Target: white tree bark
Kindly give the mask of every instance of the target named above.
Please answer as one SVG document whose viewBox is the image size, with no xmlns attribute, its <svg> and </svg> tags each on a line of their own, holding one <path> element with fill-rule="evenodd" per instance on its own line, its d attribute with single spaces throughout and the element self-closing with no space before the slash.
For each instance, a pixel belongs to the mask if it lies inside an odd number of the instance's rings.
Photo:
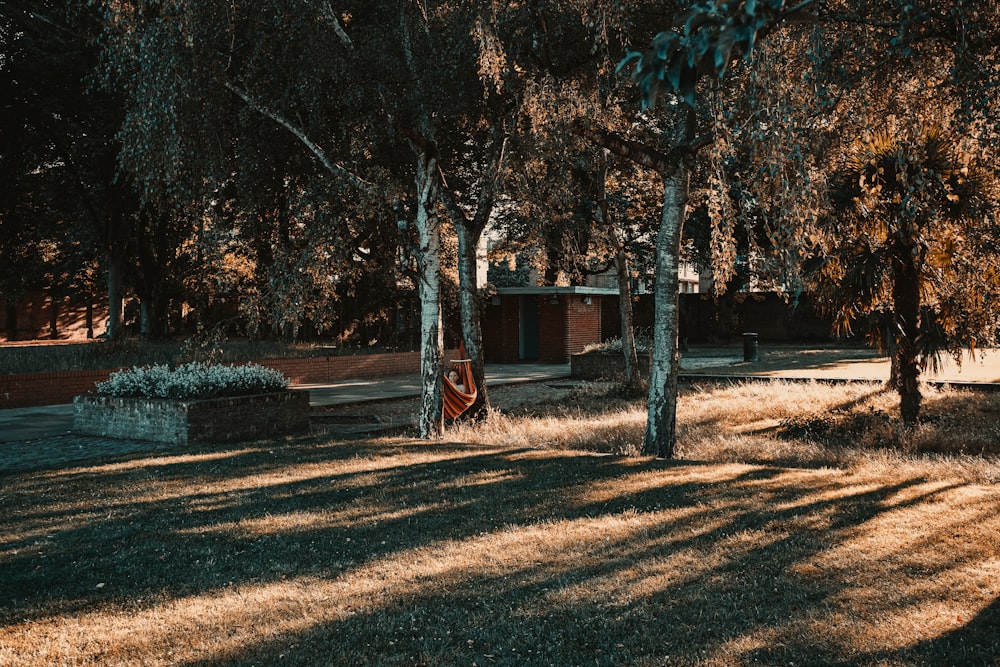
<svg viewBox="0 0 1000 667">
<path fill-rule="evenodd" d="M 654 292 L 655 306 L 653 332 L 653 351 L 651 365 L 647 425 L 643 446 L 643 454 L 664 458 L 672 458 L 676 442 L 677 377 L 679 362 L 678 337 L 678 271 L 682 223 L 686 214 L 690 174 L 682 160 L 674 173 L 664 177 L 664 198 L 656 249 L 656 280 Z"/>
<path fill-rule="evenodd" d="M 418 424 L 420 438 L 439 437 L 443 432 L 442 366 L 443 346 L 443 337 L 441 307 L 441 239 L 440 220 L 436 210 L 438 199 L 438 170 L 436 158 L 424 151 L 417 151 L 416 193 L 416 224 L 419 236 L 419 295 L 421 306 L 421 405 Z"/>
</svg>

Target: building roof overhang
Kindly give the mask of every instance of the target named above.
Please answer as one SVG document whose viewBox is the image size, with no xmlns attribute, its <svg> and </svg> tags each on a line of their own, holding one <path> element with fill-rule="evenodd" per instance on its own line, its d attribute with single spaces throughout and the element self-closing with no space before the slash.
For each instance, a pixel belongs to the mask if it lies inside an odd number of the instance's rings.
<svg viewBox="0 0 1000 667">
<path fill-rule="evenodd" d="M 619 290 L 615 288 L 604 288 L 580 286 L 536 286 L 534 287 L 507 287 L 497 288 L 497 294 L 502 295 L 560 295 L 564 294 L 571 295 L 600 296 L 615 296 L 619 294 Z"/>
</svg>

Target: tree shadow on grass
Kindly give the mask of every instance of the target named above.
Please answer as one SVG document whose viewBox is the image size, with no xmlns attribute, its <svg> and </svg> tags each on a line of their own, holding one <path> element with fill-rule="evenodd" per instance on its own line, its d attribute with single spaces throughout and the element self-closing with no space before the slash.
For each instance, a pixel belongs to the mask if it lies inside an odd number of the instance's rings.
<svg viewBox="0 0 1000 667">
<path fill-rule="evenodd" d="M 230 646 L 223 641 L 186 664 L 434 664 L 633 664 L 637 661 L 695 663 L 712 654 L 727 655 L 742 638 L 777 631 L 797 613 L 819 613 L 845 585 L 836 578 L 807 578 L 789 574 L 882 515 L 933 500 L 948 488 L 923 489 L 921 479 L 848 488 L 836 474 L 738 466 L 713 466 L 527 450 L 474 449 L 458 444 L 400 442 L 303 443 L 276 449 L 222 447 L 201 449 L 202 458 L 166 457 L 105 462 L 98 466 L 9 480 L 3 499 L 14 511 L 3 524 L 0 630 L 56 616 L 85 617 L 107 609 L 156 612 L 170 604 L 179 626 L 221 623 L 183 606 L 192 598 L 226 598 L 233 589 L 246 594 L 291 582 L 357 597 L 354 610 L 324 613 L 322 604 L 312 608 L 296 629 L 266 629 L 273 615 L 268 608 L 236 608 L 237 621 L 264 624 L 266 630 Z M 378 593 L 368 598 L 357 592 L 368 586 Z M 798 646 L 790 655 L 818 655 Z M 327 607 L 346 604 L 334 595 Z"/>
</svg>

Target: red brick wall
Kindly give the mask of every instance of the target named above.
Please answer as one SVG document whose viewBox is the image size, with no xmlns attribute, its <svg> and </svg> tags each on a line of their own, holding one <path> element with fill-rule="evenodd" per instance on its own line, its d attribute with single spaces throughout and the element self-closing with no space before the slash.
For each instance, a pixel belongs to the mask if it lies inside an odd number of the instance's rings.
<svg viewBox="0 0 1000 667">
<path fill-rule="evenodd" d="M 581 352 L 585 346 L 601 342 L 601 305 L 602 301 L 600 296 L 586 297 L 575 295 L 567 295 L 566 329 L 564 338 L 565 350 L 564 363 L 568 363 L 571 355 Z M 584 299 L 590 300 L 589 305 Z"/>
<path fill-rule="evenodd" d="M 258 363 L 276 369 L 288 376 L 292 385 L 319 384 L 348 379 L 391 376 L 419 373 L 420 365 L 420 352 L 267 360 Z M 112 370 L 102 370 L 0 375 L 0 409 L 16 408 L 71 403 L 74 396 L 94 392 L 96 383 L 106 380 Z M 456 358 L 457 350 L 445 350 L 444 361 Z"/>
<path fill-rule="evenodd" d="M 50 333 L 53 303 L 51 296 L 41 292 L 32 292 L 15 303 L 17 332 L 7 332 L 7 303 L 0 299 L 0 340 L 7 340 L 10 333 L 15 333 L 11 340 L 51 339 Z M 56 340 L 83 340 L 87 339 L 86 316 L 86 304 L 65 297 L 56 301 Z M 94 303 L 92 321 L 94 336 L 104 333 L 107 317 L 107 303 Z"/>
<path fill-rule="evenodd" d="M 71 403 L 74 396 L 94 391 L 96 383 L 106 380 L 112 370 L 94 370 L 92 371 L 69 371 L 45 373 L 17 374 L 0 375 L 0 409 Z"/>
<path fill-rule="evenodd" d="M 558 294 L 558 303 L 553 304 L 549 298 L 540 299 L 540 361 L 551 363 L 568 363 L 572 354 L 579 353 L 586 345 L 601 342 L 601 301 L 599 296 L 587 297 L 575 294 Z M 591 303 L 585 303 L 584 298 L 589 298 Z"/>
<path fill-rule="evenodd" d="M 601 296 L 591 296 L 589 305 L 584 300 L 584 296 L 576 294 L 558 294 L 554 304 L 550 295 L 537 296 L 539 333 L 539 361 L 550 363 L 569 363 L 571 355 L 580 351 L 588 344 L 602 342 L 601 319 Z M 483 319 L 483 332 L 485 360 L 490 363 L 517 363 L 520 359 L 519 321 L 520 313 L 520 297 L 516 295 L 502 296 L 500 305 L 489 305 L 484 308 Z"/>
<path fill-rule="evenodd" d="M 539 298 L 539 361 L 549 363 L 564 363 L 569 361 L 565 344 L 567 303 L 574 296 L 559 294 L 556 303 L 552 303 L 552 298 L 546 294 Z"/>
</svg>

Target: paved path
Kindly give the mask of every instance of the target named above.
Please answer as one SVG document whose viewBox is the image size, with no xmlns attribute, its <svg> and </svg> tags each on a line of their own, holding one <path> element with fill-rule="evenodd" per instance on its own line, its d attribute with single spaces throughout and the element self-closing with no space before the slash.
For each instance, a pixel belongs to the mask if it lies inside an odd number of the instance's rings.
<svg viewBox="0 0 1000 667">
<path fill-rule="evenodd" d="M 55 468 L 98 458 L 126 456 L 141 452 L 170 451 L 168 445 L 72 435 L 72 405 L 0 410 L 0 474 Z M 889 362 L 863 350 L 839 350 L 763 349 L 761 362 L 743 362 L 740 348 L 686 352 L 682 358 L 681 372 L 687 376 L 726 379 L 745 377 L 815 380 L 861 380 L 881 381 L 888 377 Z M 376 379 L 356 379 L 321 385 L 300 385 L 310 390 L 311 406 L 318 407 L 345 404 L 359 404 L 358 414 L 363 416 L 365 402 L 420 395 L 419 378 L 411 375 Z M 950 383 L 1000 386 L 1000 352 L 992 350 L 958 366 L 948 358 L 937 373 L 926 373 L 922 379 Z M 487 385 L 498 386 L 507 384 L 568 378 L 571 372 L 568 364 L 514 364 L 487 366 Z M 346 425 L 339 427 L 347 434 L 352 428 Z M 358 431 L 373 427 L 353 427 Z"/>
<path fill-rule="evenodd" d="M 72 433 L 73 408 L 71 404 L 0 410 L 0 474 L 55 468 L 92 459 L 123 456 L 144 452 L 170 451 L 171 445 L 76 435 Z M 366 402 L 415 396 L 420 394 L 419 378 L 407 375 L 365 380 L 348 380 L 322 385 L 295 385 L 310 391 L 310 404 L 314 407 L 348 404 L 359 404 L 359 413 L 364 414 L 363 406 Z M 570 376 L 570 366 L 566 364 L 512 364 L 508 365 L 491 365 L 486 368 L 487 385 L 492 386 L 566 378 Z M 346 425 L 345 432 L 359 429 Z"/>
</svg>

